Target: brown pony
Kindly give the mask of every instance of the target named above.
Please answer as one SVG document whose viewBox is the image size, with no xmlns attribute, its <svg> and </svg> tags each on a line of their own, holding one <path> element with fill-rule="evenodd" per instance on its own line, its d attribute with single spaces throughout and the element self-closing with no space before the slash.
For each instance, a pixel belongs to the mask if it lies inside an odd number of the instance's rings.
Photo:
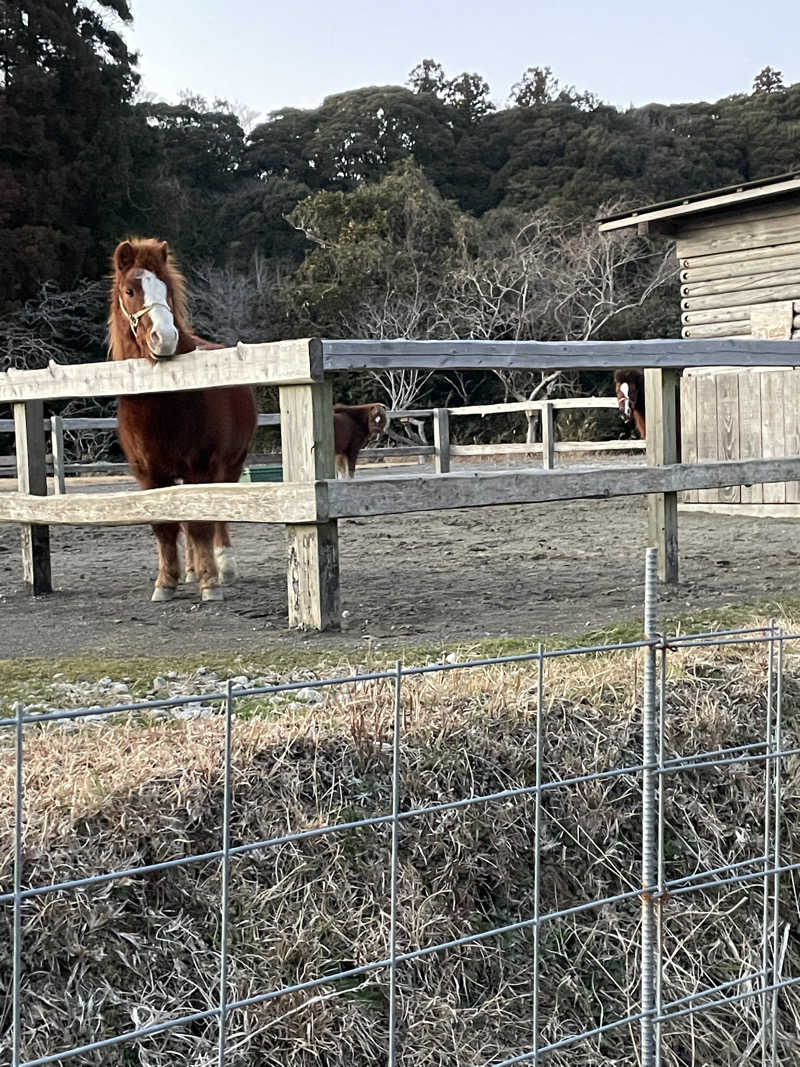
<svg viewBox="0 0 800 1067">
<path fill-rule="evenodd" d="M 119 439 L 132 471 L 142 489 L 160 488 L 180 483 L 237 482 L 258 417 L 252 388 L 242 386 L 182 392 L 120 397 L 118 409 Z M 167 244 L 153 239 L 134 239 L 120 243 L 113 254 L 113 276 L 109 322 L 110 335 L 109 356 L 115 360 L 139 358 L 154 362 L 199 349 L 210 350 L 224 347 L 201 339 L 192 333 L 187 318 L 184 280 L 173 261 Z M 186 581 L 197 579 L 203 601 L 223 600 L 222 582 L 234 579 L 236 571 L 226 523 L 191 522 L 184 525 L 187 540 Z M 158 542 L 159 568 L 152 600 L 165 601 L 173 598 L 179 579 L 178 536 L 181 528 L 178 523 L 163 523 L 152 526 Z"/>
<path fill-rule="evenodd" d="M 644 373 L 636 369 L 619 369 L 614 372 L 614 381 L 620 416 L 626 422 L 633 422 L 642 440 L 646 440 L 645 389 Z"/>
<path fill-rule="evenodd" d="M 378 402 L 373 404 L 351 405 L 335 404 L 334 409 L 335 460 L 337 477 L 353 478 L 359 452 L 370 436 L 378 436 L 386 432 L 389 422 L 389 418 L 386 406 Z"/>
</svg>

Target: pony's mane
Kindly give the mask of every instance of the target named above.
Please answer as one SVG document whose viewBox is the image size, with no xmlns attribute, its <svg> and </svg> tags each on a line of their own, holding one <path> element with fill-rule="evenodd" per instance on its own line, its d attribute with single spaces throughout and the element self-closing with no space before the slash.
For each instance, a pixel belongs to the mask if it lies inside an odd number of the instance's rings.
<svg viewBox="0 0 800 1067">
<path fill-rule="evenodd" d="M 134 250 L 134 260 L 130 268 L 149 270 L 166 283 L 172 303 L 173 319 L 176 327 L 181 334 L 192 335 L 188 316 L 185 278 L 177 266 L 172 251 L 168 250 L 165 263 L 161 242 L 152 238 L 132 238 L 128 239 Z M 129 325 L 120 312 L 117 272 L 112 263 L 110 311 L 108 320 L 109 334 L 109 353 L 122 353 L 126 345 L 132 340 Z"/>
</svg>

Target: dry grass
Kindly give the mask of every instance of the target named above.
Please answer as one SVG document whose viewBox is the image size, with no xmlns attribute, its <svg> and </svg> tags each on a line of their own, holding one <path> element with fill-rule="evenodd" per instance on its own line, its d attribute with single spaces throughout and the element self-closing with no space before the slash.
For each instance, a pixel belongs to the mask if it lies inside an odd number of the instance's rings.
<svg viewBox="0 0 800 1067">
<path fill-rule="evenodd" d="M 29 1058 L 216 1004 L 219 955 L 219 862 L 211 862 L 27 902 L 24 911 L 24 1050 Z M 26 882 L 36 884 L 217 849 L 220 844 L 222 721 L 122 722 L 67 731 L 37 727 L 26 738 Z M 287 844 L 233 860 L 231 894 L 231 991 L 238 999 L 387 956 L 390 829 L 382 825 Z M 268 722 L 256 715 L 235 725 L 233 844 L 387 812 L 391 804 L 391 689 L 384 683 L 349 686 L 305 715 Z M 529 918 L 533 909 L 533 799 L 525 797 L 410 819 L 400 824 L 399 952 Z M 425 676 L 406 683 L 401 803 L 404 809 L 533 783 L 536 668 L 528 663 Z M 477 1067 L 531 1047 L 531 934 L 529 929 L 400 965 L 400 1063 L 408 1067 Z M 388 975 L 381 971 L 238 1011 L 230 1017 L 230 1065 L 373 1065 L 385 1062 L 388 1030 Z M 631 775 L 545 793 L 542 824 L 543 912 L 637 887 L 640 855 L 639 778 Z M 633 900 L 541 926 L 543 1040 L 552 1041 L 638 1010 L 638 902 Z M 641 762 L 640 658 L 620 652 L 548 662 L 545 765 L 548 781 Z M 762 765 L 744 763 L 672 775 L 666 801 L 668 879 L 762 853 Z M 668 752 L 689 753 L 763 737 L 766 652 L 752 648 L 675 651 L 670 664 Z M 666 997 L 676 998 L 760 968 L 760 887 L 735 886 L 675 899 L 666 908 Z M 684 1018 L 667 1026 L 665 1065 L 748 1063 L 758 1034 L 758 1004 L 749 1002 Z M 218 1026 L 214 1020 L 79 1060 L 85 1064 L 213 1064 Z M 552 1055 L 550 1064 L 636 1064 L 637 1024 Z M 782 973 L 800 975 L 795 886 L 785 877 L 781 922 L 789 925 Z M 9 888 L 13 767 L 7 759 L 0 771 L 3 886 Z M 785 776 L 784 862 L 797 843 L 798 763 L 788 759 Z M 784 1056 L 796 1055 L 800 1002 L 794 989 L 781 998 L 780 1032 Z M 786 739 L 797 745 L 800 688 L 791 656 L 787 658 Z M 10 936 L 0 942 L 0 984 L 10 987 Z"/>
</svg>

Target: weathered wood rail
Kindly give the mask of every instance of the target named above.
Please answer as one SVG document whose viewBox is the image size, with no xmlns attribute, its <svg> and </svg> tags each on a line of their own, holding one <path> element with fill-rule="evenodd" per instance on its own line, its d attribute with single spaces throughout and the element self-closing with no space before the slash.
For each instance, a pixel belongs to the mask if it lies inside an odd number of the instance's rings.
<svg viewBox="0 0 800 1067">
<path fill-rule="evenodd" d="M 753 483 L 800 480 L 800 456 L 677 465 L 676 384 L 681 368 L 718 365 L 782 367 L 795 364 L 795 342 L 727 339 L 605 342 L 292 341 L 189 354 L 155 366 L 133 361 L 0 373 L 0 402 L 13 404 L 21 491 L 0 497 L 0 521 L 21 523 L 25 586 L 33 592 L 50 591 L 48 526 L 55 523 L 126 524 L 204 519 L 283 523 L 287 528 L 289 625 L 322 629 L 339 624 L 338 518 L 633 494 L 649 494 L 652 543 L 658 544 L 662 580 L 677 579 L 677 492 Z M 335 481 L 330 373 L 356 369 L 397 369 L 409 367 L 462 370 L 496 368 L 577 369 L 647 368 L 648 466 L 558 470 L 546 469 L 395 476 L 340 482 Z M 44 470 L 45 440 L 43 401 L 56 398 L 153 393 L 224 385 L 263 383 L 279 386 L 284 484 L 184 486 L 133 494 L 77 494 L 48 498 Z M 546 436 L 552 441 L 552 406 L 543 410 Z"/>
<path fill-rule="evenodd" d="M 440 408 L 391 410 L 389 414 L 392 418 L 411 419 L 421 424 L 426 418 L 433 418 L 435 443 L 366 448 L 359 455 L 365 459 L 384 460 L 432 457 L 437 474 L 450 470 L 450 457 L 498 457 L 506 455 L 542 456 L 544 469 L 554 469 L 556 453 L 607 452 L 626 452 L 644 450 L 646 444 L 640 440 L 576 441 L 555 441 L 553 417 L 558 410 L 617 409 L 617 399 L 612 396 L 598 396 Z M 452 443 L 450 437 L 450 419 L 466 416 L 508 415 L 517 413 L 529 415 L 535 412 L 542 413 L 543 442 L 499 442 L 461 445 Z M 117 427 L 117 417 L 63 417 L 55 415 L 43 421 L 45 433 L 51 433 L 52 469 L 54 493 L 66 492 L 65 474 L 100 473 L 122 474 L 128 470 L 127 463 L 108 461 L 89 463 L 66 463 L 64 453 L 64 431 L 114 431 Z M 258 427 L 280 427 L 280 413 L 259 413 L 257 420 Z M 0 476 L 15 470 L 15 456 L 0 456 Z M 280 463 L 281 453 L 267 453 L 251 462 Z M 0 433 L 14 433 L 14 419 L 0 419 Z"/>
</svg>

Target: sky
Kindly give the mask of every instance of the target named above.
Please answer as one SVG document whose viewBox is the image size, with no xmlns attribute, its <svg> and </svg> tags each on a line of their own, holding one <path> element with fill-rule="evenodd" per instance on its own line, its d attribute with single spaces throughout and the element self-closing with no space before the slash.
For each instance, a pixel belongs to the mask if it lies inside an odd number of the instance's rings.
<svg viewBox="0 0 800 1067">
<path fill-rule="evenodd" d="M 411 69 L 423 58 L 436 58 L 449 77 L 466 71 L 480 73 L 490 85 L 493 102 L 502 107 L 512 86 L 528 66 L 549 66 L 562 85 L 573 85 L 619 107 L 656 102 L 711 100 L 750 89 L 754 75 L 767 64 L 782 71 L 786 85 L 800 80 L 800 53 L 796 40 L 796 6 L 788 1 L 697 0 L 693 3 L 661 3 L 656 11 L 644 0 L 622 0 L 605 4 L 587 0 L 503 0 L 495 6 L 486 0 L 405 0 L 404 4 L 383 0 L 304 0 L 294 3 L 277 0 L 130 0 L 135 24 L 126 34 L 131 49 L 140 53 L 139 69 L 145 92 L 175 103 L 181 90 L 242 105 L 261 115 L 283 107 L 315 107 L 329 94 L 369 85 L 404 84 Z"/>
</svg>

